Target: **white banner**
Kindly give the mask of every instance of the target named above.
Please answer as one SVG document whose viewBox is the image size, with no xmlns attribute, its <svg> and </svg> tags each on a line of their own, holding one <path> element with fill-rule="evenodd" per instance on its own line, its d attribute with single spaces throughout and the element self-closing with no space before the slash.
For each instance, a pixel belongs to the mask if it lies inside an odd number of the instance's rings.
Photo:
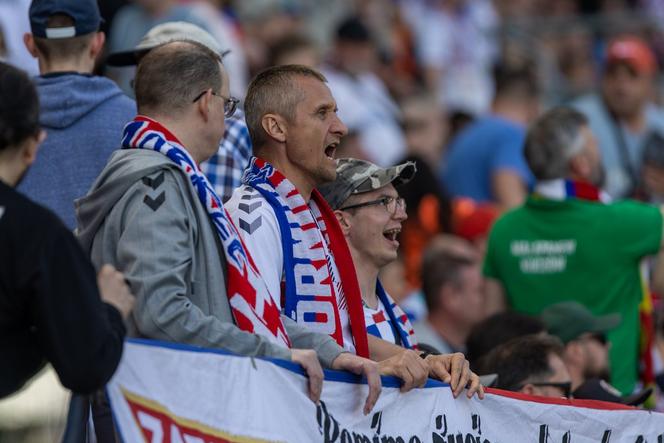
<svg viewBox="0 0 664 443">
<path fill-rule="evenodd" d="M 130 340 L 126 344 L 121 364 L 107 388 L 113 412 L 124 442 L 178 443 L 279 441 L 287 442 L 366 443 L 513 443 L 517 442 L 556 443 L 664 443 L 664 414 L 635 410 L 600 402 L 541 399 L 516 395 L 488 394 L 484 400 L 468 399 L 463 395 L 454 400 L 447 385 L 431 380 L 426 387 L 403 394 L 398 389 L 398 379 L 383 377 L 383 391 L 372 413 L 365 417 L 361 411 L 369 388 L 355 375 L 327 370 L 320 405 L 315 405 L 306 395 L 307 381 L 299 367 L 289 362 L 240 357 L 213 350 L 142 340 Z"/>
</svg>

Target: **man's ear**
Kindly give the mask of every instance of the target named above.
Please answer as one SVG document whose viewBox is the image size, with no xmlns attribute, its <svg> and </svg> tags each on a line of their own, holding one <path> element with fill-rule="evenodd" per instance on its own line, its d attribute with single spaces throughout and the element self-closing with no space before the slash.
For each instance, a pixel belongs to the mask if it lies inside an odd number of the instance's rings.
<svg viewBox="0 0 664 443">
<path fill-rule="evenodd" d="M 281 143 L 285 143 L 287 138 L 287 123 L 283 117 L 279 115 L 275 114 L 265 114 L 261 120 L 261 124 L 264 130 L 269 137 Z"/>
<path fill-rule="evenodd" d="M 29 53 L 35 58 L 39 57 L 38 56 L 38 51 L 35 44 L 33 35 L 30 33 L 25 33 L 23 37 L 24 44 Z"/>
<path fill-rule="evenodd" d="M 23 162 L 26 166 L 30 166 L 36 159 L 38 149 L 41 144 L 46 138 L 46 133 L 44 130 L 40 130 L 39 134 L 35 137 L 31 137 L 26 140 L 24 144 L 21 148 L 21 157 Z"/>
<path fill-rule="evenodd" d="M 520 392 L 529 395 L 538 395 L 536 387 L 529 383 L 527 383 L 518 391 Z"/>
<path fill-rule="evenodd" d="M 90 42 L 89 54 L 92 59 L 96 59 L 103 50 L 104 45 L 105 41 L 105 33 L 100 31 L 94 34 L 91 43 Z"/>
<path fill-rule="evenodd" d="M 334 213 L 345 237 L 348 237 L 350 233 L 351 225 L 352 224 L 350 215 L 346 212 L 339 210 L 335 210 Z"/>
<path fill-rule="evenodd" d="M 212 89 L 208 89 L 196 102 L 197 106 L 197 111 L 199 112 L 206 122 L 210 119 L 210 103 L 212 96 Z"/>
</svg>

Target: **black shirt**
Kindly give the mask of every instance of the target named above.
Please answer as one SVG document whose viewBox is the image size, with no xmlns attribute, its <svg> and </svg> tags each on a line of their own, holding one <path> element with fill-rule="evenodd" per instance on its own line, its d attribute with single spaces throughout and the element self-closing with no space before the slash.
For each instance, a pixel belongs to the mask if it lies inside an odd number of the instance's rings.
<svg viewBox="0 0 664 443">
<path fill-rule="evenodd" d="M 86 393 L 102 387 L 112 376 L 121 357 L 125 328 L 119 311 L 100 300 L 94 268 L 73 235 L 53 213 L 29 200 L 13 189 L 0 181 L 0 398 L 17 390 L 50 360 L 63 385 L 75 392 Z"/>
</svg>

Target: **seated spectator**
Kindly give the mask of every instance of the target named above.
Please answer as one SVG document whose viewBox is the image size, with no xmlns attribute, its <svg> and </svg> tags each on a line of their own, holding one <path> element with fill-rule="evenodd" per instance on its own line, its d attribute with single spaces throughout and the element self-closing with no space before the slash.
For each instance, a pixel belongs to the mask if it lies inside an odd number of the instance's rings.
<svg viewBox="0 0 664 443">
<path fill-rule="evenodd" d="M 631 201 L 606 203 L 606 196 L 599 188 L 602 175 L 601 159 L 596 141 L 584 115 L 570 108 L 556 107 L 544 114 L 529 129 L 525 147 L 527 162 L 538 180 L 533 192 L 524 205 L 504 215 L 496 221 L 490 234 L 484 268 L 488 281 L 488 302 L 497 307 L 508 303 L 513 309 L 532 315 L 539 315 L 543 309 L 574 294 L 574 299 L 597 315 L 620 313 L 623 322 L 607 335 L 611 342 L 610 363 L 613 384 L 623 393 L 631 392 L 636 381 L 639 351 L 639 306 L 644 298 L 644 278 L 641 273 L 641 262 L 644 257 L 663 251 L 663 220 L 660 208 Z M 653 277 L 657 289 L 662 286 L 664 260 L 659 259 Z"/>
<path fill-rule="evenodd" d="M 646 201 L 651 203 L 660 205 L 664 204 L 664 132 L 653 132 L 645 142 L 640 179 L 640 186 L 637 192 L 637 196 Z"/>
<path fill-rule="evenodd" d="M 496 348 L 487 355 L 486 362 L 484 369 L 487 373 L 495 373 L 499 376 L 494 384 L 495 388 L 531 395 L 556 398 L 565 397 L 570 397 L 572 381 L 563 360 L 563 345 L 556 337 L 537 335 L 530 335 L 516 338 Z"/>
<path fill-rule="evenodd" d="M 289 34 L 275 43 L 269 48 L 268 61 L 268 66 L 273 66 L 293 64 L 297 64 L 316 68 L 320 65 L 321 59 L 321 54 L 315 42 L 302 34 Z"/>
<path fill-rule="evenodd" d="M 414 324 L 415 331 L 421 342 L 429 344 L 443 353 L 458 352 L 466 352 L 466 340 L 473 327 L 485 318 L 484 307 L 483 281 L 479 260 L 457 254 L 442 248 L 430 248 L 424 255 L 422 267 L 422 289 L 428 309 L 428 316 Z"/>
<path fill-rule="evenodd" d="M 619 326 L 621 320 L 619 314 L 611 314 L 600 316 L 596 316 L 580 303 L 571 301 L 559 303 L 549 306 L 543 310 L 541 316 L 550 334 L 559 338 L 564 343 L 564 360 L 571 377 L 573 391 L 582 386 L 587 379 L 602 379 L 610 383 L 610 373 L 608 357 L 610 345 L 607 340 L 607 333 Z"/>
<path fill-rule="evenodd" d="M 483 374 L 488 373 L 484 368 L 484 362 L 486 357 L 490 351 L 507 342 L 516 338 L 534 334 L 546 334 L 546 329 L 545 324 L 537 317 L 530 316 L 513 311 L 505 311 L 491 316 L 476 325 L 469 334 L 467 341 L 467 349 L 466 354 L 473 370 L 478 373 Z"/>
<path fill-rule="evenodd" d="M 30 22 L 33 33 L 25 35 L 25 43 L 29 51 L 39 62 L 40 75 L 35 79 L 41 106 L 40 125 L 48 131 L 48 137 L 42 145 L 39 157 L 18 189 L 28 197 L 54 211 L 72 231 L 76 226 L 73 201 L 86 193 L 110 156 L 117 147 L 117 137 L 126 122 L 136 114 L 135 102 L 125 96 L 115 83 L 106 78 L 92 75 L 96 59 L 103 49 L 105 37 L 103 32 L 98 32 L 101 18 L 96 0 L 68 0 L 57 2 L 46 0 L 34 0 L 30 8 Z"/>
<path fill-rule="evenodd" d="M 527 126 L 538 113 L 539 102 L 538 89 L 533 75 L 527 68 L 517 69 L 497 66 L 495 70 L 496 84 L 496 92 L 491 113 L 469 124 L 451 141 L 444 159 L 440 164 L 439 177 L 446 189 L 452 197 L 469 197 L 481 203 L 493 202 L 502 210 L 508 210 L 523 203 L 533 179 L 523 154 L 523 145 Z"/>
<path fill-rule="evenodd" d="M 248 164 L 252 154 L 251 142 L 242 111 L 238 108 L 233 115 L 224 119 L 226 129 L 219 146 L 218 152 L 200 164 L 201 169 L 208 179 L 218 196 L 225 202 L 229 199 L 233 192 L 241 183 L 241 177 Z M 108 64 L 114 66 L 132 66 L 137 64 L 149 51 L 158 46 L 173 41 L 194 41 L 203 45 L 215 53 L 220 55 L 224 61 L 229 49 L 222 49 L 212 35 L 198 26 L 185 22 L 167 22 L 158 25 L 148 31 L 135 48 L 110 54 L 107 60 Z"/>
<path fill-rule="evenodd" d="M 103 266 L 96 279 L 94 269 L 70 230 L 50 211 L 34 203 L 14 190 L 35 159 L 39 145 L 46 135 L 39 127 L 39 103 L 35 87 L 24 72 L 0 62 L 0 257 L 0 332 L 3 338 L 0 350 L 4 363 L 0 367 L 0 398 L 17 391 L 48 362 L 52 364 L 63 385 L 74 392 L 87 394 L 103 386 L 113 375 L 121 357 L 125 332 L 124 320 L 132 310 L 133 300 L 122 275 L 110 266 Z"/>
</svg>

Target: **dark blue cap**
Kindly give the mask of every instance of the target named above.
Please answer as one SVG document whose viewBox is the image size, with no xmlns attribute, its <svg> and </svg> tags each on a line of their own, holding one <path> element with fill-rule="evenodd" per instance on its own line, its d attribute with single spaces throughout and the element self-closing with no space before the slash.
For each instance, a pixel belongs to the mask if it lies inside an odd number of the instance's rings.
<svg viewBox="0 0 664 443">
<path fill-rule="evenodd" d="M 96 0 L 33 0 L 29 10 L 29 14 L 32 34 L 37 37 L 53 39 L 68 38 L 87 34 L 98 31 L 102 20 L 97 2 Z M 74 27 L 54 28 L 46 28 L 49 18 L 57 14 L 63 14 L 72 18 L 74 22 Z"/>
</svg>

